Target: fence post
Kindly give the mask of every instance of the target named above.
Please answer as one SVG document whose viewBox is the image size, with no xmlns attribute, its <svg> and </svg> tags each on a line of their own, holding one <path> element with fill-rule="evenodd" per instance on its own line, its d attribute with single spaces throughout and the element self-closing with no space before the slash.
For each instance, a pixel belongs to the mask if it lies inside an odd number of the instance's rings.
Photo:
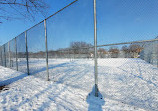
<svg viewBox="0 0 158 111">
<path fill-rule="evenodd" d="M 2 56 L 4 56 L 3 53 L 3 48 L 2 50 L 3 47 L 1 45 L 1 55 L 2 53 L 1 58 L 2 62 L 1 65 L 3 66 L 4 63 L 3 62 L 4 57 Z"/>
<path fill-rule="evenodd" d="M 48 51 L 47 38 L 47 31 L 46 20 L 44 20 L 44 24 L 45 34 L 45 41 L 46 55 L 46 63 L 47 77 L 48 82 L 50 80 L 49 75 L 48 62 Z"/>
<path fill-rule="evenodd" d="M 16 69 L 18 72 L 18 61 L 17 48 L 17 41 L 15 37 L 15 48 L 16 60 Z"/>
<path fill-rule="evenodd" d="M 70 57 L 68 57 L 70 60 L 71 62 L 70 54 L 70 50 L 68 48 L 68 56 Z"/>
<path fill-rule="evenodd" d="M 0 51 L 1 55 L 0 53 L 1 57 L 1 64 L 0 65 L 3 66 L 3 62 L 2 53 L 2 46 L 0 47 Z"/>
<path fill-rule="evenodd" d="M 73 60 L 75 60 L 75 49 L 73 49 Z"/>
<path fill-rule="evenodd" d="M 4 65 L 6 68 L 6 54 L 5 45 L 7 44 L 4 44 Z"/>
<path fill-rule="evenodd" d="M 25 40 L 26 50 L 26 54 L 27 66 L 27 71 L 28 75 L 30 75 L 29 68 L 28 53 L 28 49 L 27 38 L 27 31 L 25 31 Z"/>
<path fill-rule="evenodd" d="M 96 11 L 96 0 L 94 0 L 94 48 L 95 54 L 94 55 L 95 59 L 94 57 L 95 68 L 94 70 L 95 72 L 95 96 L 98 97 L 98 73 L 97 60 L 97 24 Z"/>
<path fill-rule="evenodd" d="M 11 69 L 11 60 L 10 47 L 10 41 L 8 42 L 8 46 L 9 58 L 9 66 Z"/>
</svg>

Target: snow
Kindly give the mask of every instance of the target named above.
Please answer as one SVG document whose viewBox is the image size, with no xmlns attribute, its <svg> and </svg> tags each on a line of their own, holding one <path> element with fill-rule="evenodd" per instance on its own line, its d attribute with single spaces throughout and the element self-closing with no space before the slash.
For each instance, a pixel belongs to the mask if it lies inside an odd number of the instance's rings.
<svg viewBox="0 0 158 111">
<path fill-rule="evenodd" d="M 18 72 L 14 70 L 7 68 L 3 68 L 5 67 L 0 66 L 0 86 L 11 84 L 13 82 L 23 78 L 27 76 L 27 74 L 24 74 L 20 72 Z"/>
<path fill-rule="evenodd" d="M 41 59 L 37 60 L 31 59 L 30 66 L 31 72 L 35 72 L 32 75 L 28 76 L 26 74 L 19 72 L 6 68 L 0 66 L 0 85 L 8 84 L 9 90 L 7 90 L 0 92 L 0 110 L 26 110 L 49 111 L 55 110 L 62 111 L 66 110 L 73 111 L 71 110 L 87 111 L 85 110 L 94 111 L 154 111 L 158 111 L 158 68 L 140 59 L 124 59 L 120 58 L 115 59 L 98 59 L 98 76 L 99 92 L 99 96 L 97 99 L 94 95 L 94 61 L 90 59 L 79 59 L 71 61 L 68 59 L 49 59 L 49 69 L 50 77 L 51 81 L 46 81 L 46 72 L 44 67 L 46 63 Z"/>
</svg>

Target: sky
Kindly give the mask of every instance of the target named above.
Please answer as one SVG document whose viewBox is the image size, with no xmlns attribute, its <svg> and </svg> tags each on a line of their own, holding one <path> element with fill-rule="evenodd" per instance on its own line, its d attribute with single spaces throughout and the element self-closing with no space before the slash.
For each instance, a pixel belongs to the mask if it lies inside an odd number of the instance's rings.
<svg viewBox="0 0 158 111">
<path fill-rule="evenodd" d="M 46 12 L 47 12 L 46 17 L 45 17 L 41 15 L 35 16 L 36 18 L 35 20 L 25 19 L 14 19 L 3 21 L 2 25 L 1 23 L 0 26 L 0 45 L 1 45 L 7 42 L 17 36 L 21 33 L 38 23 L 47 17 L 51 15 L 62 8 L 74 0 L 45 0 L 49 8 L 48 8 Z M 4 6 L 9 8 L 6 10 L 8 11 L 17 13 L 13 10 L 14 9 L 7 7 L 9 6 Z M 17 16 L 21 16 L 20 14 Z M 13 15 L 11 14 L 10 14 L 11 16 Z"/>
<path fill-rule="evenodd" d="M 113 43 L 125 42 L 141 40 L 147 40 L 156 38 L 158 35 L 158 7 L 158 1 L 156 0 L 148 1 L 150 0 L 97 0 L 97 29 L 98 45 Z M 65 48 L 69 46 L 71 42 L 82 41 L 93 44 L 94 40 L 93 13 L 93 0 L 79 0 L 79 1 L 65 9 L 61 12 L 52 17 L 47 20 L 47 26 L 48 46 L 49 50 L 61 48 Z M 7 21 L 0 25 L 0 38 L 1 44 L 3 44 L 15 37 L 37 23 L 44 19 L 44 17 L 40 16 L 34 21 L 24 20 L 17 20 Z M 29 38 L 28 36 L 29 42 L 30 50 L 44 50 L 44 28 L 43 23 L 38 26 L 34 28 L 29 31 Z M 50 6 L 47 16 L 49 16 L 68 4 L 74 0 L 47 0 L 47 2 Z"/>
</svg>

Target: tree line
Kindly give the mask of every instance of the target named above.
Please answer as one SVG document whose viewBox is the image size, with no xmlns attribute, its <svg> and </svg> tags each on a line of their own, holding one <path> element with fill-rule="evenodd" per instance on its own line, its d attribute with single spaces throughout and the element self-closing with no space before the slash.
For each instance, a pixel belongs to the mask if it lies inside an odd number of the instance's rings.
<svg viewBox="0 0 158 111">
<path fill-rule="evenodd" d="M 130 44 L 129 46 L 125 45 L 120 48 L 116 46 L 111 46 L 107 49 L 108 48 L 104 48 L 98 47 L 97 53 L 98 51 L 98 57 L 103 58 L 107 57 L 109 54 L 109 57 L 116 58 L 118 58 L 120 54 L 121 53 L 122 53 L 124 58 L 137 58 L 142 50 L 143 50 L 143 47 L 141 45 L 137 44 Z M 78 42 L 71 42 L 69 47 L 67 48 L 61 48 L 55 51 L 51 50 L 50 52 L 49 50 L 49 54 L 64 55 L 68 54 L 72 54 L 79 55 L 79 54 L 84 55 L 82 54 L 93 55 L 94 53 L 94 47 L 93 45 L 89 43 L 83 42 L 82 41 L 80 42 L 76 41 Z"/>
<path fill-rule="evenodd" d="M 97 53 L 99 58 L 106 58 L 110 57 L 112 58 L 116 58 L 120 57 L 121 53 L 123 58 L 137 58 L 142 50 L 143 50 L 143 47 L 141 45 L 137 44 L 130 44 L 129 46 L 125 45 L 121 47 L 115 46 L 110 46 L 105 48 L 99 47 L 98 48 Z M 69 46 L 70 47 L 64 48 L 59 48 L 55 50 L 48 50 L 48 53 L 49 57 L 66 57 L 74 55 L 78 55 L 79 58 L 79 55 L 85 55 L 86 58 L 89 58 L 94 56 L 94 46 L 92 44 L 84 42 L 80 41 L 82 42 L 71 42 Z M 45 56 L 45 51 L 39 51 L 37 52 L 29 52 L 29 57 L 38 58 L 44 58 Z M 19 52 L 18 55 L 22 57 L 23 56 L 25 55 L 25 52 Z"/>
</svg>

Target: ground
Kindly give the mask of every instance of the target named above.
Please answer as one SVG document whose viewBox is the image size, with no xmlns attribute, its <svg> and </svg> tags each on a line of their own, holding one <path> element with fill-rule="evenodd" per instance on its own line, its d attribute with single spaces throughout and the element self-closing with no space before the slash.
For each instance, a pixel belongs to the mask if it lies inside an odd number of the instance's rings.
<svg viewBox="0 0 158 111">
<path fill-rule="evenodd" d="M 7 88 L 3 88 L 5 89 L 0 92 L 0 110 L 20 110 L 18 111 L 25 110 L 50 111 L 54 110 L 61 111 L 67 110 L 72 111 L 72 110 L 89 111 L 158 111 L 158 68 L 140 59 L 98 59 L 98 79 L 99 93 L 99 97 L 96 98 L 94 95 L 94 61 L 90 59 L 83 59 L 73 60 L 63 59 L 49 60 L 49 65 L 50 81 L 46 81 L 46 73 L 45 68 L 43 68 L 45 64 L 42 59 L 38 60 L 32 59 L 30 63 L 30 68 L 32 75 L 28 76 L 27 74 L 23 73 L 10 69 L 0 66 L 0 86 L 7 85 Z"/>
</svg>

